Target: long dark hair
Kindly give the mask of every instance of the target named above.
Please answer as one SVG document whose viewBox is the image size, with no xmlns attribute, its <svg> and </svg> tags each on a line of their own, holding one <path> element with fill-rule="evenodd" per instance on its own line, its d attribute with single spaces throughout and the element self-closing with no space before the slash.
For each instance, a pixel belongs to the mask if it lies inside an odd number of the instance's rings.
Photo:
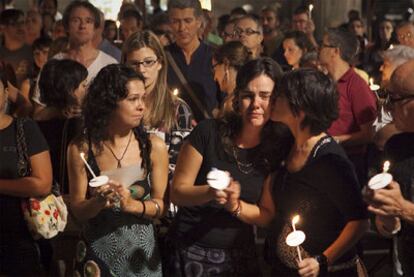
<svg viewBox="0 0 414 277">
<path fill-rule="evenodd" d="M 222 157 L 230 160 L 234 160 L 233 153 L 235 139 L 240 133 L 242 129 L 242 118 L 239 112 L 240 108 L 239 99 L 239 95 L 242 90 L 246 89 L 248 85 L 252 80 L 261 75 L 266 75 L 276 83 L 280 80 L 283 74 L 281 67 L 271 58 L 266 57 L 253 60 L 248 62 L 239 70 L 236 81 L 236 87 L 233 100 L 233 111 L 225 114 L 219 120 L 219 140 L 222 150 L 219 154 Z M 261 143 L 259 146 L 257 155 L 253 156 L 253 161 L 255 168 L 266 173 L 272 170 L 277 166 L 290 148 L 285 146 L 292 142 L 290 133 L 286 127 L 280 124 L 269 121 L 264 125 L 261 135 Z M 272 93 L 272 99 L 275 95 L 275 88 Z M 275 153 L 280 156 L 269 157 Z M 281 151 L 273 151 L 274 147 Z"/>
<path fill-rule="evenodd" d="M 102 142 L 110 137 L 107 130 L 112 113 L 117 109 L 118 102 L 124 99 L 128 96 L 127 83 L 132 80 L 138 80 L 144 83 L 144 77 L 125 65 L 119 64 L 112 64 L 103 68 L 93 80 L 89 88 L 88 93 L 85 99 L 83 108 L 84 116 L 85 139 L 99 151 L 102 151 Z M 151 163 L 150 159 L 151 145 L 148 134 L 145 131 L 142 122 L 134 131 L 137 140 L 139 144 L 141 157 L 143 161 L 141 166 L 149 172 L 151 169 Z"/>
</svg>

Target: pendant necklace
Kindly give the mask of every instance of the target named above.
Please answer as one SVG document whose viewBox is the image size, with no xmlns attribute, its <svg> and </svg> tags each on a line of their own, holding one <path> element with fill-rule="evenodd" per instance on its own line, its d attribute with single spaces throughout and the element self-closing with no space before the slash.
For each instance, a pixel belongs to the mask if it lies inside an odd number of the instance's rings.
<svg viewBox="0 0 414 277">
<path fill-rule="evenodd" d="M 103 141 L 104 146 L 106 146 L 109 150 L 114 158 L 116 159 L 117 163 L 117 168 L 121 168 L 121 162 L 125 155 L 127 150 L 129 147 L 131 140 L 133 131 L 131 131 L 129 137 L 128 142 L 120 158 L 117 157 L 113 151 L 110 146 L 109 146 L 104 142 Z"/>
</svg>

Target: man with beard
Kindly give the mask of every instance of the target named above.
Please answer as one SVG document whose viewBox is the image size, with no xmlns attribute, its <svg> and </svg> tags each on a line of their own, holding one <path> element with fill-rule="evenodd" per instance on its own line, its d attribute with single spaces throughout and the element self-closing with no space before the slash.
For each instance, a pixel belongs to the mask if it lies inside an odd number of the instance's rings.
<svg viewBox="0 0 414 277">
<path fill-rule="evenodd" d="M 269 6 L 262 9 L 260 17 L 263 29 L 263 37 L 264 53 L 266 56 L 273 57 L 276 55 L 278 50 L 281 49 L 281 45 L 283 40 L 283 34 L 280 29 L 280 22 L 278 12 L 275 8 Z M 282 54 L 283 56 L 283 51 Z"/>
</svg>

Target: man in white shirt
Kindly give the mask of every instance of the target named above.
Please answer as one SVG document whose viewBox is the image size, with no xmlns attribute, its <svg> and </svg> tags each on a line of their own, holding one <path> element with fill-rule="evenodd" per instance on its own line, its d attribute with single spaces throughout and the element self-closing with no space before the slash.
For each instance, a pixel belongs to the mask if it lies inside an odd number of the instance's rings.
<svg viewBox="0 0 414 277">
<path fill-rule="evenodd" d="M 93 41 L 96 29 L 99 28 L 101 19 L 99 10 L 92 4 L 86 1 L 80 1 L 76 0 L 69 4 L 63 14 L 63 24 L 68 34 L 69 40 L 69 48 L 67 52 L 61 52 L 55 55 L 53 58 L 58 59 L 72 59 L 84 65 L 88 71 L 87 84 L 98 74 L 99 70 L 109 64 L 118 63 L 114 58 L 106 54 L 95 47 Z M 40 101 L 40 94 L 37 88 L 32 100 L 39 105 L 35 105 L 34 115 L 42 109 L 39 106 L 44 106 Z"/>
</svg>

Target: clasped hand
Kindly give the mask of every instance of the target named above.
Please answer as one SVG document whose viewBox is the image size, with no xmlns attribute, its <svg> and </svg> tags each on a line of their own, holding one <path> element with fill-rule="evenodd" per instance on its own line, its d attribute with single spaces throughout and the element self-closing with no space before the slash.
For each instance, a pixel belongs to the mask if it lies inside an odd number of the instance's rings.
<svg viewBox="0 0 414 277">
<path fill-rule="evenodd" d="M 214 193 L 214 198 L 219 204 L 224 205 L 224 206 L 227 210 L 232 211 L 236 210 L 239 204 L 240 194 L 240 184 L 232 179 L 231 179 L 230 183 L 228 187 L 222 190 L 219 190 L 211 188 L 213 195 Z"/>
</svg>

